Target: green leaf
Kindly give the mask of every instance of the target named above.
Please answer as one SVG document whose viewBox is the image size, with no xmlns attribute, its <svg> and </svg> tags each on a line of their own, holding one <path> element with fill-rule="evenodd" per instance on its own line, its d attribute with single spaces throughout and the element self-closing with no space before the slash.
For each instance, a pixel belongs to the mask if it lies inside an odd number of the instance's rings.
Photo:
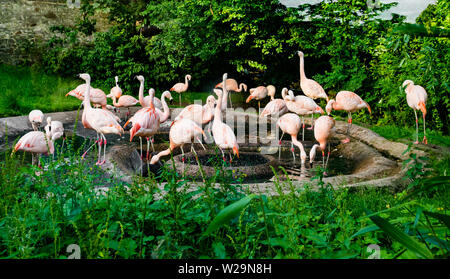
<svg viewBox="0 0 450 279">
<path fill-rule="evenodd" d="M 209 234 L 214 231 L 221 227 L 224 224 L 229 222 L 230 220 L 239 215 L 242 210 L 250 203 L 252 199 L 256 197 L 256 195 L 252 194 L 226 207 L 221 211 L 218 214 L 213 220 L 208 227 L 205 233 L 205 234 Z"/>
<path fill-rule="evenodd" d="M 371 225 L 373 226 L 368 226 L 364 228 L 361 229 L 349 238 L 350 239 L 352 239 L 357 236 L 370 232 L 375 231 L 379 229 L 379 227 L 375 225 Z"/>
<path fill-rule="evenodd" d="M 424 214 L 434 218 L 437 219 L 443 223 L 450 229 L 450 215 L 443 214 L 426 211 L 423 211 Z"/>
<path fill-rule="evenodd" d="M 371 220 L 386 233 L 395 240 L 399 242 L 407 248 L 418 255 L 424 258 L 428 258 L 429 259 L 433 257 L 430 251 L 427 250 L 423 245 L 412 238 L 408 235 L 397 228 L 391 224 L 387 220 L 377 215 L 370 216 Z M 367 215 L 372 213 L 368 210 L 366 210 Z"/>
</svg>

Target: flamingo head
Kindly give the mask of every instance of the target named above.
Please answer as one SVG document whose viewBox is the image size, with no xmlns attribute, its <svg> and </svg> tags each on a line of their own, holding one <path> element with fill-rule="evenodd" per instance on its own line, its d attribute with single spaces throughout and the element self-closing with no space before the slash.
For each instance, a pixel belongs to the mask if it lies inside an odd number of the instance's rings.
<svg viewBox="0 0 450 279">
<path fill-rule="evenodd" d="M 267 85 L 268 94 L 269 96 L 274 97 L 276 92 L 276 90 L 275 86 L 271 85 L 269 85 L 268 87 Z"/>
<path fill-rule="evenodd" d="M 324 114 L 325 113 L 323 109 L 319 106 L 317 106 L 315 110 L 316 113 Z"/>
<path fill-rule="evenodd" d="M 318 144 L 315 144 L 312 148 L 310 152 L 310 164 L 312 165 L 314 161 L 316 155 L 316 151 L 319 146 Z"/>
<path fill-rule="evenodd" d="M 227 73 L 224 73 L 223 76 L 223 80 L 226 81 L 228 77 Z"/>
<path fill-rule="evenodd" d="M 304 53 L 302 51 L 298 51 L 298 56 L 300 57 L 304 57 Z"/>
<path fill-rule="evenodd" d="M 136 123 L 130 130 L 130 142 L 131 142 L 135 135 L 141 128 L 140 124 L 138 123 Z"/>
<path fill-rule="evenodd" d="M 137 81 L 144 82 L 144 77 L 141 75 L 139 75 L 134 78 L 139 80 Z"/>
<path fill-rule="evenodd" d="M 239 159 L 239 148 L 237 144 L 236 143 L 233 147 L 233 152 Z"/>
<path fill-rule="evenodd" d="M 402 88 L 406 90 L 406 88 L 410 85 L 414 85 L 414 82 L 411 80 L 405 80 L 402 85 Z"/>
<path fill-rule="evenodd" d="M 87 73 L 81 73 L 83 74 L 79 74 L 79 77 L 87 82 L 88 81 L 92 80 L 91 79 L 90 75 Z"/>
<path fill-rule="evenodd" d="M 206 102 L 208 106 L 213 107 L 214 107 L 214 106 L 216 103 L 216 98 L 215 100 L 214 96 L 210 95 L 210 97 L 209 95 Z"/>
<path fill-rule="evenodd" d="M 281 94 L 282 94 L 282 98 L 285 99 L 287 95 L 288 91 L 288 89 L 287 88 L 283 88 Z"/>
<path fill-rule="evenodd" d="M 301 164 L 303 165 L 305 164 L 307 159 L 307 155 L 305 151 L 306 150 L 301 150 L 300 159 L 301 157 Z"/>
<path fill-rule="evenodd" d="M 222 97 L 223 93 L 221 89 L 215 89 L 217 88 L 213 89 L 214 93 L 218 96 L 218 100 L 219 99 Z"/>
<path fill-rule="evenodd" d="M 334 101 L 336 100 L 332 99 L 327 103 L 326 110 L 327 114 L 330 115 L 333 107 L 333 104 L 336 102 Z"/>
<path fill-rule="evenodd" d="M 118 76 L 115 76 L 115 81 L 117 85 L 118 82 Z"/>
<path fill-rule="evenodd" d="M 161 98 L 166 98 L 171 102 L 173 101 L 173 97 L 171 95 L 170 91 L 164 91 L 161 96 Z M 151 89 L 149 90 L 152 90 L 153 89 L 153 92 L 154 90 L 153 88 Z"/>
<path fill-rule="evenodd" d="M 192 77 L 190 76 L 192 75 L 187 74 L 186 76 L 187 80 L 189 80 L 190 81 Z"/>
</svg>

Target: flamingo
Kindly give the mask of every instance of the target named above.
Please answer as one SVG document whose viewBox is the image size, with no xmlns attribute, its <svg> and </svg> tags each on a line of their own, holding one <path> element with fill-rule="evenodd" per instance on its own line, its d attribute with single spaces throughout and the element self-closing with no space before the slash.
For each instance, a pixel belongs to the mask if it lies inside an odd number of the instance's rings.
<svg viewBox="0 0 450 279">
<path fill-rule="evenodd" d="M 38 129 L 42 124 L 44 116 L 43 112 L 39 110 L 32 110 L 29 114 L 29 120 L 31 123 L 34 131 L 38 131 Z"/>
<path fill-rule="evenodd" d="M 184 154 L 183 145 L 191 143 L 191 149 L 195 154 L 195 150 L 192 145 L 196 138 L 205 150 L 206 150 L 201 142 L 200 138 L 204 133 L 201 127 L 195 122 L 189 119 L 185 118 L 177 121 L 171 126 L 169 134 L 169 139 L 170 143 L 169 148 L 165 150 L 160 152 L 156 155 L 151 158 L 150 164 L 154 164 L 158 162 L 162 156 L 166 156 L 170 154 L 175 148 L 179 147 L 182 151 L 182 158 L 183 164 L 185 159 Z"/>
<path fill-rule="evenodd" d="M 344 110 L 348 112 L 348 125 L 346 135 L 347 133 L 347 138 L 342 142 L 346 143 L 350 142 L 349 134 L 352 123 L 352 118 L 351 113 L 366 107 L 371 115 L 371 109 L 368 103 L 366 102 L 359 96 L 353 92 L 347 91 L 340 91 L 336 96 L 335 100 L 331 99 L 328 103 L 326 107 L 327 114 L 330 115 L 332 109 L 337 110 Z"/>
<path fill-rule="evenodd" d="M 122 128 L 118 123 L 114 117 L 107 110 L 101 109 L 95 109 L 91 107 L 90 96 L 90 84 L 91 78 L 89 74 L 86 73 L 78 75 L 86 82 L 86 87 L 85 97 L 83 101 L 84 108 L 82 118 L 83 127 L 95 130 L 99 136 L 99 139 L 95 142 L 98 142 L 99 148 L 98 159 L 96 165 L 103 165 L 106 161 L 106 149 L 107 141 L 104 134 L 116 134 L 120 135 L 124 132 Z M 103 161 L 100 161 L 101 154 L 102 144 L 104 144 L 104 157 Z M 90 147 L 82 156 L 83 159 Z"/>
<path fill-rule="evenodd" d="M 128 117 L 130 114 L 129 108 L 139 103 L 139 101 L 134 97 L 130 95 L 122 95 L 118 97 L 116 95 L 112 94 L 111 97 L 113 101 L 113 104 L 115 108 L 126 107 L 127 109 L 126 117 L 128 120 Z"/>
<path fill-rule="evenodd" d="M 310 163 L 312 164 L 314 160 L 317 148 L 320 148 L 322 152 L 323 167 L 325 171 L 323 175 L 326 175 L 326 166 L 327 168 L 330 152 L 330 147 L 329 140 L 331 136 L 335 131 L 335 120 L 329 116 L 321 116 L 315 121 L 314 132 L 314 136 L 316 140 L 320 144 L 315 144 L 312 148 L 310 152 Z M 325 153 L 327 142 L 328 144 L 328 150 L 326 164 L 325 161 Z"/>
<path fill-rule="evenodd" d="M 427 111 L 426 108 L 427 96 L 427 92 L 423 87 L 418 85 L 414 85 L 414 82 L 410 80 L 405 80 L 402 85 L 403 89 L 406 86 L 405 90 L 408 106 L 414 110 L 416 121 L 416 140 L 414 144 L 419 144 L 418 137 L 418 123 L 417 110 L 421 110 L 423 115 L 424 137 L 422 142 L 425 144 L 429 143 L 427 141 L 425 127 L 425 119 Z"/>
<path fill-rule="evenodd" d="M 181 93 L 186 92 L 188 89 L 189 83 L 188 83 L 191 79 L 191 74 L 190 76 L 189 74 L 185 76 L 185 83 L 178 83 L 173 86 L 170 90 L 170 91 L 174 91 L 178 93 L 179 93 L 179 97 L 180 107 L 181 105 Z"/>
<path fill-rule="evenodd" d="M 118 76 L 115 76 L 115 85 L 116 83 L 115 87 L 111 88 L 110 92 L 111 93 L 107 95 L 107 98 L 111 98 L 112 96 L 116 96 L 116 98 L 120 98 L 120 97 L 122 94 L 122 89 L 119 87 L 118 82 Z"/>
<path fill-rule="evenodd" d="M 238 82 L 234 79 L 227 79 L 225 85 L 226 83 L 226 87 L 227 91 L 239 92 L 239 93 L 243 91 L 241 90 L 247 91 L 247 85 L 243 83 L 239 84 L 239 86 L 238 87 Z M 223 82 L 221 82 L 214 87 L 216 88 L 222 88 L 223 86 Z M 230 106 L 232 109 L 231 95 L 230 93 L 229 96 Z"/>
<path fill-rule="evenodd" d="M 248 98 L 246 99 L 246 103 L 248 103 L 253 99 L 259 100 L 258 101 L 258 114 L 260 110 L 260 100 L 264 99 L 268 94 L 268 90 L 267 87 L 263 86 L 258 86 L 260 87 L 250 89 L 250 94 Z"/>
<path fill-rule="evenodd" d="M 91 100 L 92 104 L 96 107 L 102 107 L 103 109 L 107 109 L 107 99 L 106 95 L 101 89 L 95 88 L 94 88 L 90 86 Z M 86 91 L 86 84 L 81 84 L 78 86 L 73 90 L 67 93 L 65 96 L 71 96 L 75 97 L 83 102 L 84 100 L 84 95 Z"/>
<path fill-rule="evenodd" d="M 294 145 L 298 147 L 301 151 L 300 155 L 302 167 L 304 167 L 307 157 L 306 153 L 302 144 L 302 143 L 297 140 L 297 136 L 300 130 L 301 125 L 301 121 L 300 117 L 296 114 L 292 113 L 287 113 L 280 117 L 277 122 L 276 126 L 280 128 L 283 132 L 281 138 L 280 136 L 279 144 L 281 147 L 281 139 L 285 133 L 289 134 L 291 137 L 291 151 L 293 155 L 295 165 L 295 152 Z M 279 148 L 279 159 L 281 155 L 281 148 Z"/>
<path fill-rule="evenodd" d="M 63 137 L 63 144 L 62 142 L 61 151 L 63 147 L 65 139 L 64 134 L 64 127 L 62 123 L 63 122 L 52 120 L 51 117 L 47 117 L 47 126 L 46 124 L 45 128 L 52 132 L 52 140 L 54 141 L 59 138 L 61 137 Z"/>
<path fill-rule="evenodd" d="M 150 137 L 154 136 L 157 132 L 159 128 L 160 124 L 160 116 L 155 109 L 153 103 L 153 92 L 150 92 L 151 100 L 149 107 L 145 107 L 136 112 L 125 124 L 124 129 L 131 121 L 132 127 L 130 131 L 130 143 L 134 136 L 138 136 L 140 139 L 141 155 L 142 159 L 142 137 L 146 137 L 147 141 L 147 154 L 146 158 L 149 159 L 149 149 Z M 151 142 L 152 148 L 154 152 L 153 142 Z"/>
<path fill-rule="evenodd" d="M 225 157 L 223 149 L 232 149 L 234 154 L 239 158 L 239 147 L 237 142 L 236 137 L 233 131 L 229 126 L 222 122 L 222 113 L 221 109 L 222 103 L 223 93 L 220 89 L 215 89 L 216 93 L 219 97 L 215 109 L 214 120 L 212 126 L 212 131 L 214 140 L 216 144 L 222 152 L 223 159 L 225 162 Z M 223 76 L 223 82 L 225 85 L 227 77 L 226 72 Z M 226 86 L 223 89 L 223 91 L 227 91 Z M 230 164 L 231 162 L 231 156 L 230 154 Z"/>
<path fill-rule="evenodd" d="M 182 119 L 188 119 L 192 120 L 200 126 L 209 123 L 213 119 L 214 115 L 214 106 L 216 102 L 215 96 L 210 95 L 207 99 L 206 104 L 202 106 L 199 104 L 193 104 L 186 107 L 181 111 L 175 119 L 174 122 L 178 121 Z"/>
<path fill-rule="evenodd" d="M 40 168 L 40 162 L 39 158 L 41 154 L 54 154 L 54 141 L 63 135 L 57 132 L 57 127 L 52 125 L 53 123 L 44 127 L 45 133 L 40 131 L 33 131 L 26 134 L 20 138 L 18 142 L 17 142 L 11 155 L 20 150 L 32 153 L 32 165 L 34 165 L 35 159 L 35 154 L 38 154 L 38 165 Z"/>
<path fill-rule="evenodd" d="M 270 90 L 267 94 L 271 97 L 271 101 L 265 107 L 260 115 L 261 118 L 266 117 L 270 115 L 282 116 L 284 114 L 288 111 L 288 109 L 284 100 L 285 99 L 276 99 L 274 98 L 275 92 L 275 90 Z"/>
<path fill-rule="evenodd" d="M 287 109 L 292 112 L 302 116 L 302 141 L 304 141 L 304 128 L 305 130 L 304 116 L 309 114 L 313 115 L 315 113 L 319 113 L 323 114 L 324 113 L 323 109 L 319 106 L 310 98 L 306 96 L 294 96 L 293 91 L 286 88 L 283 88 L 282 94 L 286 103 Z M 314 127 L 314 121 L 311 126 Z M 285 92 L 288 91 L 288 94 Z"/>
<path fill-rule="evenodd" d="M 155 104 L 154 106 L 156 111 L 159 115 L 160 117 L 160 123 L 163 123 L 169 119 L 170 115 L 170 110 L 167 103 L 165 99 L 168 98 L 171 102 L 173 99 L 170 92 L 168 91 L 164 91 L 161 96 L 161 101 L 159 101 L 162 107 L 162 109 L 157 108 Z M 152 94 L 154 97 L 154 93 L 151 93 L 148 95 Z M 155 100 L 157 98 L 154 98 L 154 102 Z"/>
</svg>

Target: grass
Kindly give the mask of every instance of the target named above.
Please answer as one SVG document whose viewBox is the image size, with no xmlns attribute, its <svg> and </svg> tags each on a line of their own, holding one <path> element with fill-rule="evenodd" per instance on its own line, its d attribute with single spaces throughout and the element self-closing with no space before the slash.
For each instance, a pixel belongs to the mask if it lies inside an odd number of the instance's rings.
<svg viewBox="0 0 450 279">
<path fill-rule="evenodd" d="M 81 80 L 77 78 L 63 78 L 46 74 L 38 70 L 34 70 L 29 67 L 25 67 L 21 68 L 0 64 L 0 97 L 0 117 L 26 115 L 32 110 L 37 109 L 41 110 L 45 113 L 61 111 L 76 110 L 80 104 L 79 100 L 73 97 L 65 97 L 65 94 L 80 84 Z M 212 92 L 188 92 L 182 95 L 182 107 L 194 103 L 195 100 L 202 100 L 204 104 L 208 95 L 216 95 Z M 232 94 L 232 102 L 239 103 L 244 103 L 247 94 Z M 178 93 L 172 92 L 173 102 L 168 106 L 173 107 L 179 107 L 179 98 Z M 108 95 L 110 89 L 103 86 L 98 86 Z M 138 99 L 138 92 L 133 93 L 125 92 L 124 94 L 134 95 Z M 163 90 L 157 90 L 157 96 L 159 97 Z M 112 105 L 112 100 L 108 99 L 108 103 Z M 97 87 L 95 82 L 91 85 Z M 146 96 L 147 92 L 145 89 L 144 93 Z"/>
</svg>

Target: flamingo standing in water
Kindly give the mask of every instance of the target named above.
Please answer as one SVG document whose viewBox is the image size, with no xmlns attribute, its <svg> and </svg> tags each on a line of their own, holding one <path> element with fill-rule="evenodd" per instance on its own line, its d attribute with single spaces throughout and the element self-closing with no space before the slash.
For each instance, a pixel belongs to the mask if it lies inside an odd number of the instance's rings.
<svg viewBox="0 0 450 279">
<path fill-rule="evenodd" d="M 310 163 L 312 164 L 314 160 L 316 153 L 316 148 L 320 148 L 322 152 L 323 167 L 325 171 L 323 175 L 326 175 L 326 166 L 327 168 L 330 152 L 330 147 L 329 140 L 331 136 L 335 130 L 334 125 L 335 127 L 335 120 L 329 116 L 321 116 L 316 120 L 314 128 L 314 135 L 316 140 L 320 144 L 315 144 L 312 148 L 310 152 Z M 325 151 L 328 142 L 328 148 L 327 159 L 325 163 Z"/>
<path fill-rule="evenodd" d="M 319 113 L 323 114 L 324 113 L 323 109 L 319 106 L 310 98 L 306 96 L 295 96 L 291 90 L 288 91 L 288 94 L 286 94 L 287 88 L 283 88 L 282 94 L 286 103 L 288 110 L 292 112 L 302 116 L 302 141 L 304 141 L 304 132 L 305 128 L 304 117 L 306 115 L 312 115 L 315 113 Z M 312 127 L 314 126 L 314 122 L 312 122 Z"/>
<path fill-rule="evenodd" d="M 170 90 L 170 91 L 174 91 L 178 93 L 179 95 L 179 102 L 181 107 L 181 93 L 186 92 L 188 89 L 189 83 L 188 83 L 191 79 L 191 74 L 190 76 L 189 74 L 185 76 L 185 83 L 178 83 L 173 86 Z"/>
<path fill-rule="evenodd" d="M 215 109 L 214 120 L 212 126 L 212 130 L 214 141 L 221 151 L 223 156 L 223 160 L 225 161 L 225 157 L 223 149 L 232 149 L 234 154 L 239 158 L 239 147 L 237 142 L 236 137 L 233 131 L 229 126 L 222 122 L 222 112 L 221 110 L 223 94 L 221 90 L 217 89 L 214 89 L 219 98 L 216 105 Z M 223 83 L 226 83 L 227 75 L 226 72 L 223 76 Z M 222 91 L 227 91 L 226 86 Z M 230 163 L 232 162 L 231 155 L 230 156 Z"/>
<path fill-rule="evenodd" d="M 169 136 L 170 143 L 169 148 L 165 150 L 160 152 L 156 155 L 152 157 L 150 164 L 154 164 L 158 162 L 162 156 L 166 156 L 170 154 L 175 148 L 180 147 L 182 151 L 182 158 L 183 164 L 185 160 L 183 146 L 187 144 L 191 143 L 191 149 L 195 154 L 195 150 L 192 145 L 196 138 L 205 150 L 206 150 L 201 142 L 200 138 L 204 133 L 201 127 L 195 122 L 189 119 L 185 118 L 174 122 L 170 129 Z"/>
<path fill-rule="evenodd" d="M 47 124 L 45 128 L 52 132 L 52 137 L 53 141 L 58 138 L 63 137 L 63 142 L 61 147 L 61 151 L 64 145 L 65 140 L 64 133 L 64 127 L 62 123 L 63 122 L 52 120 L 51 117 L 47 117 Z M 55 139 L 53 139 L 54 136 Z"/>
<path fill-rule="evenodd" d="M 116 134 L 120 135 L 124 132 L 122 128 L 118 123 L 114 117 L 107 110 L 101 109 L 95 109 L 91 107 L 90 96 L 90 84 L 91 78 L 89 74 L 85 73 L 79 75 L 82 79 L 86 81 L 86 87 L 85 97 L 83 102 L 84 108 L 82 118 L 83 127 L 95 130 L 99 136 L 99 139 L 95 142 L 98 142 L 99 148 L 98 159 L 96 165 L 103 165 L 106 161 L 106 148 L 107 142 L 106 138 L 103 134 Z M 104 143 L 104 158 L 102 162 L 100 159 L 102 146 Z M 90 148 L 82 155 L 83 159 Z"/>
<path fill-rule="evenodd" d="M 327 114 L 330 115 L 332 109 L 337 110 L 344 110 L 348 112 L 348 125 L 346 135 L 347 133 L 347 138 L 342 142 L 346 143 L 350 142 L 349 134 L 352 123 L 352 118 L 351 113 L 366 107 L 371 115 L 371 109 L 368 103 L 364 101 L 361 97 L 354 93 L 349 91 L 340 91 L 336 96 L 335 100 L 331 99 L 328 103 L 326 107 Z"/>
<path fill-rule="evenodd" d="M 260 110 L 260 100 L 264 99 L 268 94 L 268 90 L 266 86 L 258 86 L 260 87 L 250 89 L 250 94 L 248 98 L 246 99 L 246 103 L 248 103 L 253 99 L 259 100 L 258 101 L 258 114 Z"/>
<path fill-rule="evenodd" d="M 147 154 L 146 158 L 149 159 L 149 149 L 150 137 L 153 137 L 157 132 L 159 128 L 160 124 L 160 116 L 155 109 L 153 103 L 153 92 L 150 92 L 151 100 L 149 107 L 145 107 L 136 112 L 125 124 L 124 129 L 131 121 L 132 127 L 130 131 L 130 143 L 134 136 L 138 136 L 140 139 L 141 155 L 142 159 L 142 138 L 146 136 L 147 142 Z M 153 142 L 151 142 L 152 148 L 154 152 Z"/>
<path fill-rule="evenodd" d="M 40 162 L 39 158 L 41 154 L 54 154 L 54 141 L 63 135 L 57 131 L 56 123 L 49 123 L 51 124 L 44 127 L 45 133 L 40 131 L 33 131 L 26 134 L 19 139 L 14 148 L 13 153 L 21 150 L 32 153 L 32 165 L 36 164 L 35 163 L 35 155 L 38 154 L 38 165 L 40 168 Z"/>
<path fill-rule="evenodd" d="M 32 110 L 29 114 L 29 121 L 31 122 L 33 130 L 37 132 L 39 128 L 42 124 L 44 116 L 43 112 L 39 110 Z"/>
<path fill-rule="evenodd" d="M 274 98 L 275 92 L 275 90 L 268 90 L 268 94 L 271 98 L 271 100 L 266 106 L 263 110 L 260 115 L 261 118 L 266 117 L 270 115 L 279 116 L 277 117 L 281 116 L 287 112 L 288 112 L 288 109 L 284 100 L 284 98 L 282 99 L 276 99 Z M 284 90 L 283 92 L 282 90 L 282 96 L 283 94 Z"/>
<path fill-rule="evenodd" d="M 280 128 L 283 132 L 280 138 L 279 143 L 280 148 L 279 149 L 279 159 L 281 155 L 281 140 L 285 132 L 291 136 L 291 151 L 293 155 L 294 161 L 295 165 L 295 152 L 294 145 L 300 149 L 300 155 L 302 167 L 304 167 L 307 157 L 306 153 L 302 144 L 302 143 L 297 140 L 297 136 L 300 130 L 301 125 L 301 121 L 300 117 L 296 114 L 292 113 L 287 113 L 280 117 L 277 122 L 276 126 Z"/>
<path fill-rule="evenodd" d="M 414 82 L 410 80 L 405 80 L 402 85 L 402 87 L 406 87 L 405 89 L 408 106 L 414 110 L 416 121 L 416 141 L 413 143 L 417 144 L 419 143 L 418 136 L 418 123 L 417 110 L 421 110 L 423 115 L 424 137 L 422 142 L 425 144 L 429 143 L 427 141 L 425 127 L 425 119 L 427 111 L 426 108 L 427 96 L 427 92 L 423 87 L 418 85 L 414 85 Z"/>
<path fill-rule="evenodd" d="M 227 79 L 225 83 L 226 84 L 226 88 L 228 92 L 232 91 L 238 93 L 242 92 L 242 90 L 247 91 L 247 85 L 243 83 L 239 84 L 239 86 L 238 87 L 238 82 L 234 79 Z M 223 82 L 221 82 L 214 87 L 216 88 L 222 88 L 223 86 Z M 230 93 L 229 96 L 230 106 L 232 109 L 231 95 Z"/>
<path fill-rule="evenodd" d="M 206 104 L 202 106 L 199 104 L 193 104 L 186 107 L 178 114 L 174 121 L 174 122 L 178 121 L 182 119 L 188 119 L 192 120 L 200 126 L 209 123 L 213 119 L 214 115 L 214 106 L 216 102 L 215 96 L 210 95 L 207 99 Z"/>
</svg>

